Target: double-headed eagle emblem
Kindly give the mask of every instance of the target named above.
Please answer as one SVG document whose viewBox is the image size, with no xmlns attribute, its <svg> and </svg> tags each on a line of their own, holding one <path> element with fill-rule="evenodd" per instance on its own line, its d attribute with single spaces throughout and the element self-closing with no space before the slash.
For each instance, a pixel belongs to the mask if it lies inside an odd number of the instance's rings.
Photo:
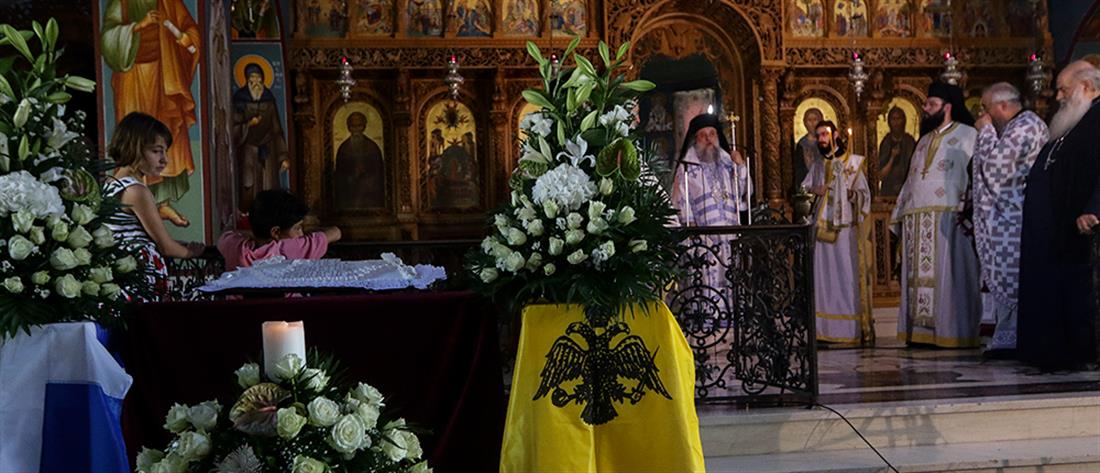
<svg viewBox="0 0 1100 473">
<path fill-rule="evenodd" d="M 585 405 L 580 416 L 584 422 L 591 425 L 605 424 L 618 416 L 612 401 L 622 403 L 629 400 L 632 405 L 638 403 L 649 389 L 671 400 L 671 396 L 663 385 L 654 362 L 657 351 L 650 352 L 641 337 L 630 334 L 630 327 L 622 322 L 613 322 L 601 331 L 584 322 L 573 322 L 567 328 L 564 334 L 555 341 L 546 357 L 547 361 L 540 374 L 541 381 L 533 400 L 538 400 L 551 392 L 551 401 L 554 406 L 561 408 L 572 402 Z M 560 386 L 578 378 L 582 381 L 570 392 Z M 587 346 L 587 350 L 571 336 L 575 334 L 580 335 Z M 632 388 L 619 382 L 619 378 L 636 381 Z M 628 335 L 618 340 L 612 348 L 612 343 L 620 333 Z"/>
</svg>

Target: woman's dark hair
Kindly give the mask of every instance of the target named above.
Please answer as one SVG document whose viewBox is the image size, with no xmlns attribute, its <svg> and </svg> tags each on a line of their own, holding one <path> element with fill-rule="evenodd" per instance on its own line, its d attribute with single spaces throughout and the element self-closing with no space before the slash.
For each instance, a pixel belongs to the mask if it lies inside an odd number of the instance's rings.
<svg viewBox="0 0 1100 473">
<path fill-rule="evenodd" d="M 171 147 L 172 143 L 171 131 L 161 122 L 152 116 L 138 112 L 128 113 L 116 126 L 108 150 L 108 156 L 116 162 L 120 167 L 133 165 L 141 160 L 144 155 L 144 148 L 155 142 L 157 137 L 163 138 L 167 147 Z"/>
<path fill-rule="evenodd" d="M 257 194 L 251 205 L 248 218 L 253 234 L 260 239 L 269 237 L 273 228 L 277 227 L 283 230 L 288 229 L 303 219 L 310 209 L 302 199 L 287 191 L 279 189 L 265 190 Z"/>
</svg>

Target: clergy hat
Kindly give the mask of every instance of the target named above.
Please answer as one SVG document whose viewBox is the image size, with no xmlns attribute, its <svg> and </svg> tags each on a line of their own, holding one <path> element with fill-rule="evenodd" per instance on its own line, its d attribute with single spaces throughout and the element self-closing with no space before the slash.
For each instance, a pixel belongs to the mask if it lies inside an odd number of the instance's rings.
<svg viewBox="0 0 1100 473">
<path fill-rule="evenodd" d="M 963 96 L 963 90 L 958 86 L 939 81 L 931 83 L 927 95 L 929 98 L 936 97 L 942 99 L 944 102 L 952 105 L 951 119 L 958 122 L 974 127 L 975 121 L 965 104 Z"/>
<path fill-rule="evenodd" d="M 723 130 L 722 123 L 718 116 L 714 114 L 700 114 L 693 118 L 691 121 L 681 149 L 680 157 L 681 161 L 685 156 L 689 148 L 694 145 L 695 135 L 701 130 L 708 127 L 716 128 L 720 148 L 730 153 L 731 148 L 725 135 L 722 131 Z"/>
</svg>

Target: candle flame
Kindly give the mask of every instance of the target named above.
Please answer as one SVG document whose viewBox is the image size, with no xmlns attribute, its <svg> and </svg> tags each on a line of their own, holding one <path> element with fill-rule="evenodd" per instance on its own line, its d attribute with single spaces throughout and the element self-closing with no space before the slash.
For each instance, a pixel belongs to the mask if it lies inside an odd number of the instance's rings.
<svg viewBox="0 0 1100 473">
<path fill-rule="evenodd" d="M 851 136 L 853 132 L 852 128 L 849 127 L 847 130 L 847 134 L 850 136 Z"/>
<path fill-rule="evenodd" d="M 707 109 L 707 113 L 709 114 L 713 114 L 714 113 L 714 109 L 713 105 L 708 105 Z"/>
</svg>

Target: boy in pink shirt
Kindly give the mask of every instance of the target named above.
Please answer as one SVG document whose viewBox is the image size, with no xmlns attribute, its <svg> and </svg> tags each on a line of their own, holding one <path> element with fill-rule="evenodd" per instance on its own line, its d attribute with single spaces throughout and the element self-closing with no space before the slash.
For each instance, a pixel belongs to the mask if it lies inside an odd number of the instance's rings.
<svg viewBox="0 0 1100 473">
<path fill-rule="evenodd" d="M 252 229 L 251 233 L 240 231 L 229 231 L 220 236 L 217 246 L 224 259 L 227 271 L 251 266 L 254 262 L 275 256 L 281 256 L 287 259 L 319 259 L 324 256 L 330 243 L 338 241 L 341 237 L 341 231 L 336 227 L 327 227 L 306 235 L 302 230 L 303 219 L 310 209 L 300 198 L 284 190 L 266 190 L 257 194 L 251 206 L 248 218 Z"/>
</svg>

